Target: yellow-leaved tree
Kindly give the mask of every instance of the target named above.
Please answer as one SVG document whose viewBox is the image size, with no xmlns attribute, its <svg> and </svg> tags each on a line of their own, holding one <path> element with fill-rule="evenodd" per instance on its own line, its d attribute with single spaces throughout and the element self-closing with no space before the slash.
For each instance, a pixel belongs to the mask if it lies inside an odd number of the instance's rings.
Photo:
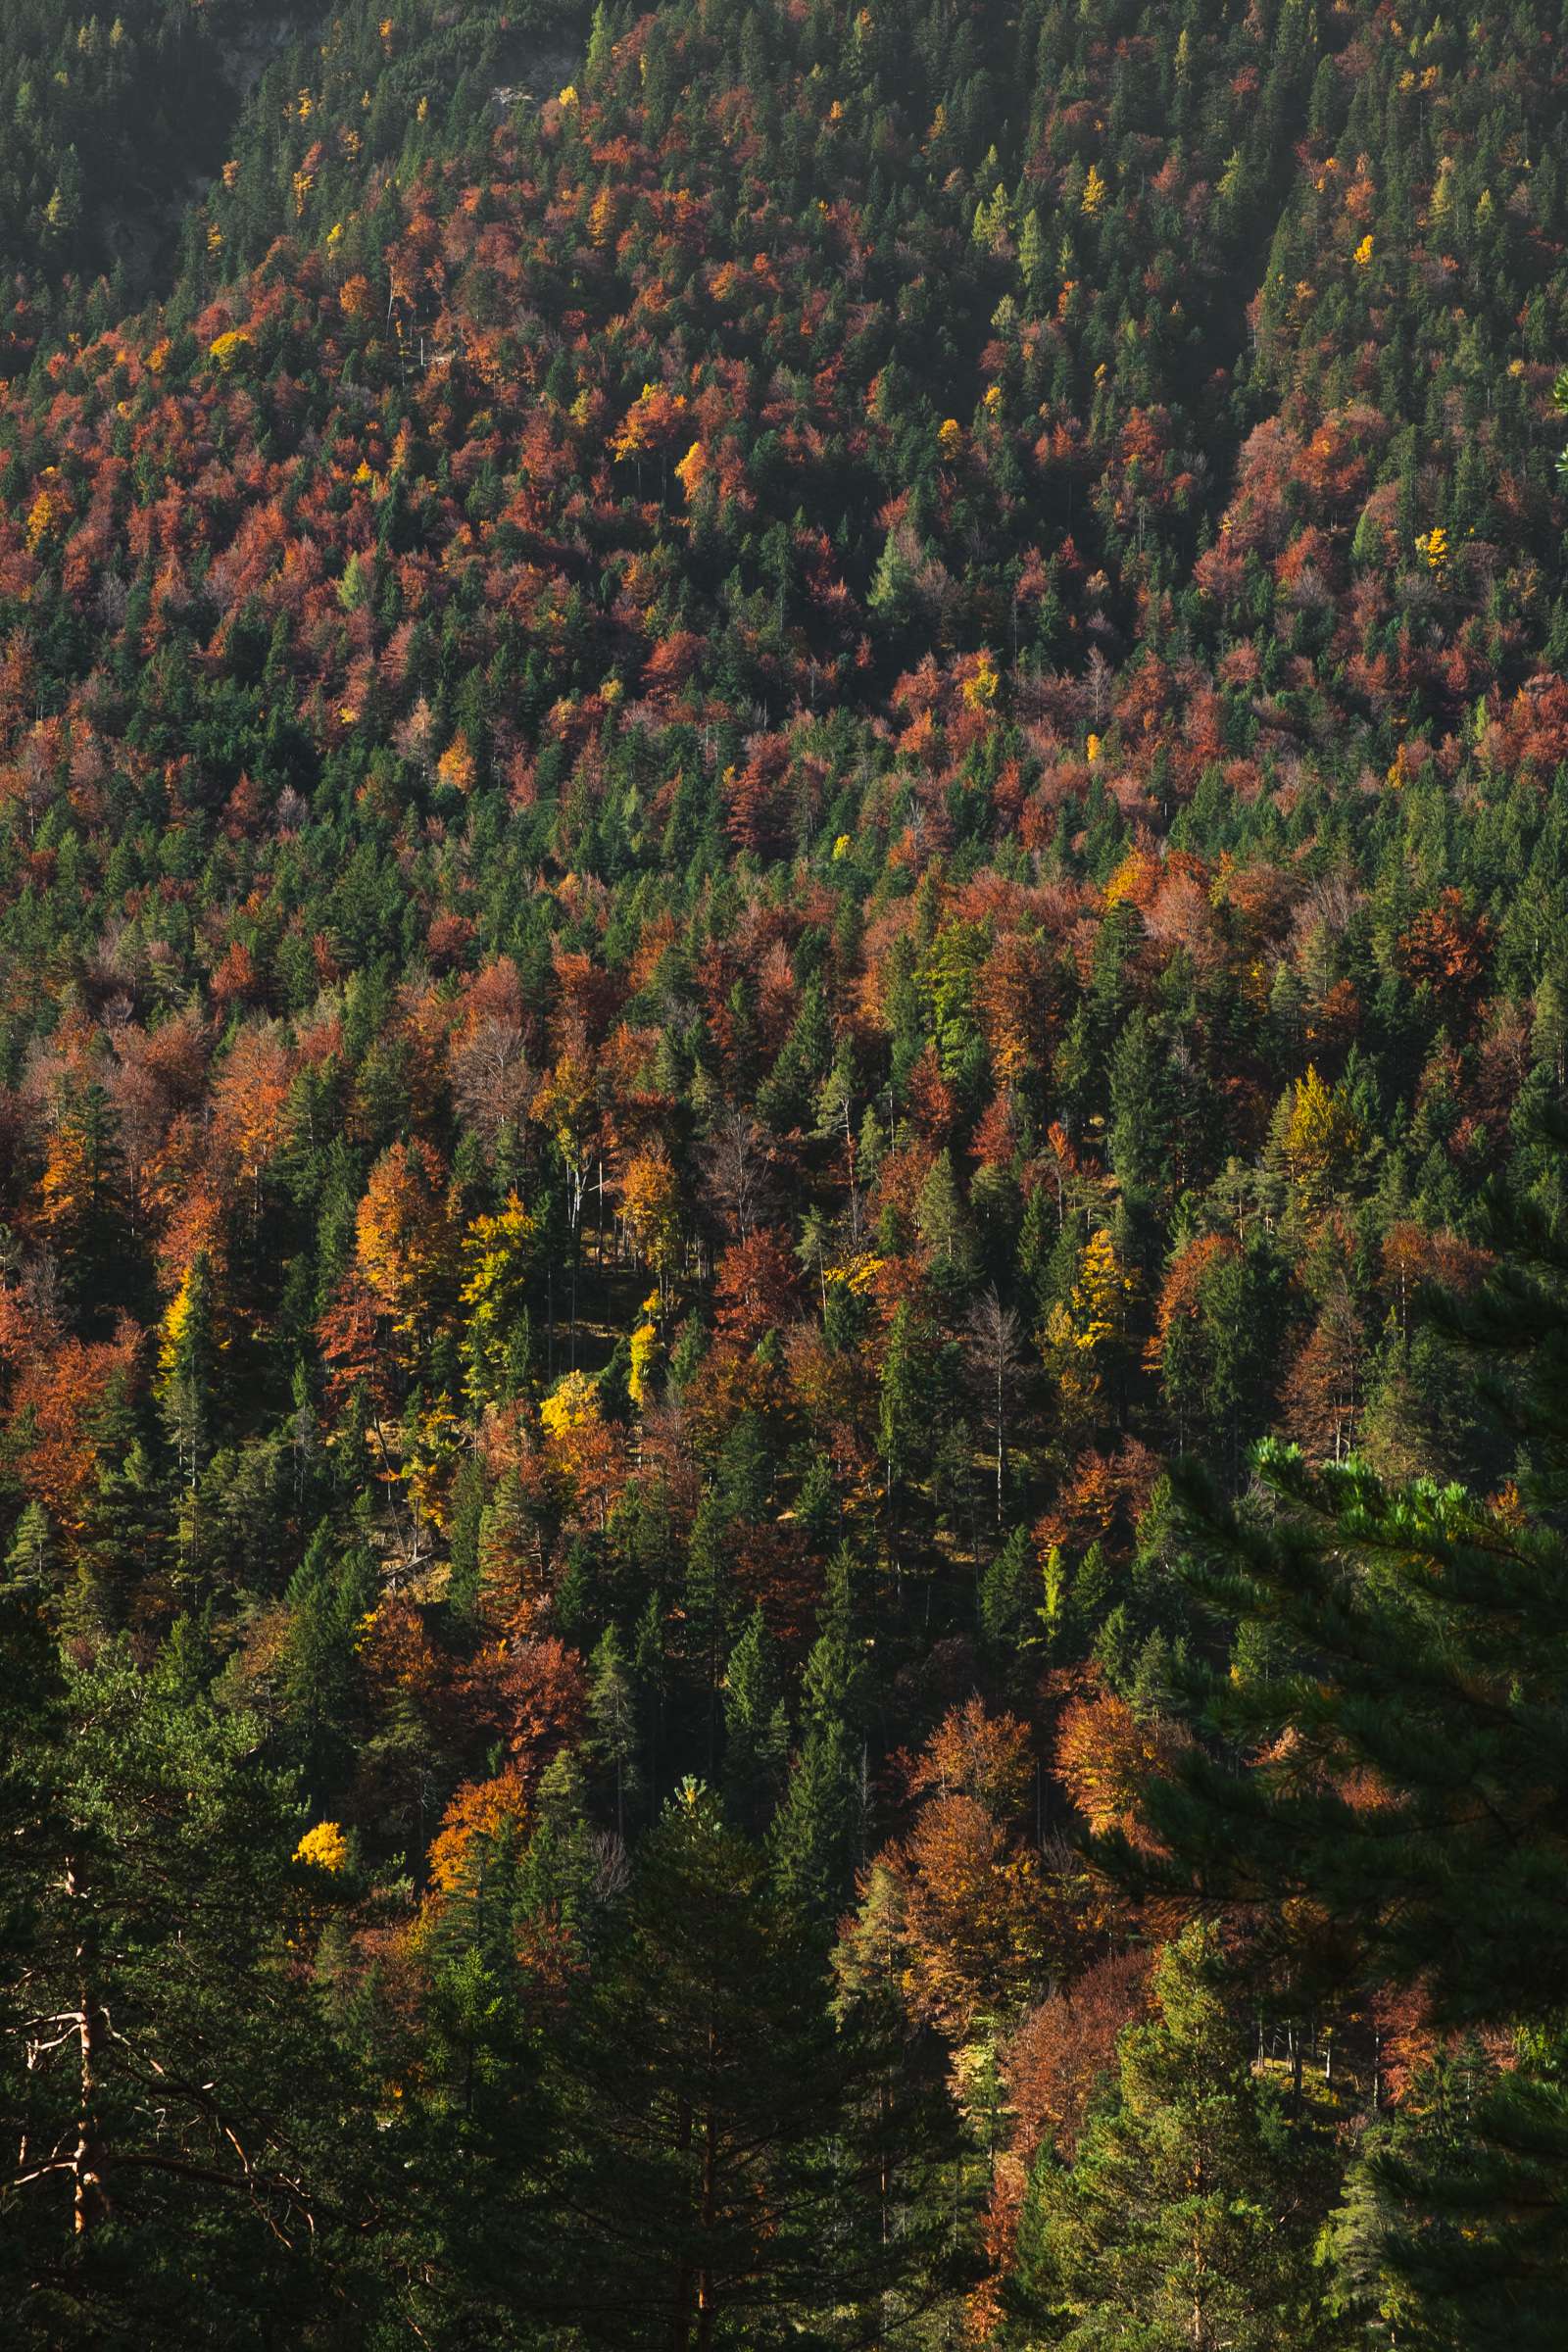
<svg viewBox="0 0 1568 2352">
<path fill-rule="evenodd" d="M 372 1297 L 402 1338 L 416 1343 L 432 1328 L 453 1275 L 456 1254 L 441 1161 L 429 1144 L 417 1139 L 390 1147 L 375 1164 L 357 1214 L 356 1235 L 358 1267 Z"/>
<path fill-rule="evenodd" d="M 467 1318 L 465 1348 L 467 1395 L 476 1409 L 514 1394 L 526 1370 L 527 1330 L 525 1289 L 535 1239 L 535 1222 L 514 1190 L 499 1212 L 479 1216 L 468 1225 L 462 1240 L 462 1299 Z"/>
<path fill-rule="evenodd" d="M 674 1168 L 663 1143 L 657 1141 L 628 1158 L 620 1183 L 622 1218 L 636 1250 L 658 1278 L 661 1302 L 668 1306 L 679 1255 L 680 1233 L 679 1187 Z"/>
<path fill-rule="evenodd" d="M 601 1147 L 602 1118 L 591 1053 L 585 1037 L 568 1042 L 539 1087 L 532 1107 L 532 1116 L 553 1135 L 568 1178 L 568 1218 L 575 1242 L 592 1163 Z"/>
<path fill-rule="evenodd" d="M 581 1429 L 598 1424 L 602 1417 L 598 1385 L 591 1376 L 581 1371 L 572 1371 L 562 1377 L 539 1406 L 541 1422 L 548 1437 L 562 1443 Z"/>
<path fill-rule="evenodd" d="M 1049 1314 L 1041 1341 L 1047 1364 L 1056 1378 L 1062 1421 L 1075 1427 L 1102 1416 L 1107 1407 L 1127 1351 L 1130 1306 L 1138 1289 L 1137 1274 L 1121 1260 L 1110 1229 L 1102 1227 L 1093 1234 L 1085 1246 L 1075 1280 L 1066 1300 L 1055 1303 Z"/>
<path fill-rule="evenodd" d="M 631 1400 L 639 1412 L 645 1412 L 652 1398 L 652 1383 L 662 1350 L 656 1316 L 660 1301 L 657 1293 L 644 1302 L 643 1318 L 632 1333 L 630 1341 L 630 1365 L 627 1385 Z"/>
<path fill-rule="evenodd" d="M 1325 1213 L 1360 1144 L 1360 1131 L 1347 1087 L 1327 1085 L 1311 1064 L 1284 1100 L 1276 1116 L 1276 1135 L 1297 1203 L 1305 1216 L 1315 1221 Z"/>
<path fill-rule="evenodd" d="M 295 1850 L 295 1859 L 331 1875 L 339 1875 L 347 1869 L 349 1856 L 347 1840 L 341 1827 L 333 1821 L 323 1821 L 315 1825 L 302 1836 Z"/>
<path fill-rule="evenodd" d="M 623 1450 L 616 1431 L 605 1421 L 599 1385 L 587 1374 L 574 1370 L 560 1380 L 540 1407 L 549 1466 L 564 1480 L 568 1493 L 568 1515 L 602 1530 L 624 1478 Z"/>
</svg>

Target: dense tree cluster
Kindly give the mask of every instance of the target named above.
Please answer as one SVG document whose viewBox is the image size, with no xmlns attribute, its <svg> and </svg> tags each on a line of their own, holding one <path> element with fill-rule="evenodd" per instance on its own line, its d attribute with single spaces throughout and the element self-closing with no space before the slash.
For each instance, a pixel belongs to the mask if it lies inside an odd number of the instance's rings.
<svg viewBox="0 0 1568 2352">
<path fill-rule="evenodd" d="M 983 5 L 673 0 L 654 8 L 130 5 L 110 24 L 29 0 L 0 27 L 0 253 L 13 285 L 0 401 L 0 1806 L 13 1872 L 0 1891 L 0 2305 L 21 2343 L 244 2345 L 1268 2347 L 1551 2341 L 1562 2271 L 1560 1314 L 1568 1061 L 1567 117 L 1559 17 L 1538 0 L 1461 25 L 1383 0 Z M 118 189 L 175 191 L 134 255 L 108 236 Z"/>
<path fill-rule="evenodd" d="M 40 345 L 80 327 L 73 307 L 83 286 L 104 275 L 95 310 L 106 317 L 122 315 L 169 253 L 183 204 L 221 164 L 223 129 L 238 115 L 241 85 L 271 40 L 287 34 L 287 7 L 241 7 L 232 0 L 210 0 L 198 10 L 183 0 L 130 0 L 107 17 L 62 7 L 57 0 L 13 0 L 0 26 L 0 106 L 6 125 L 4 162 L 0 166 L 0 261 L 6 291 L 2 352 L 9 371 Z"/>
</svg>

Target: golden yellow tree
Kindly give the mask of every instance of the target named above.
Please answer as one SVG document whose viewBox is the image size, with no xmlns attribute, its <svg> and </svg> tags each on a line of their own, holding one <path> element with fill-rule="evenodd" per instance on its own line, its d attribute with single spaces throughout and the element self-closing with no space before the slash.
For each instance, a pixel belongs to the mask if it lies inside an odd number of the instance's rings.
<svg viewBox="0 0 1568 2352">
<path fill-rule="evenodd" d="M 535 1235 L 535 1222 L 514 1190 L 498 1213 L 481 1215 L 470 1223 L 463 1237 L 461 1300 L 468 1315 L 466 1339 L 466 1384 L 470 1399 L 476 1407 L 503 1397 L 512 1386 L 518 1338 L 523 1327 L 525 1287 Z"/>
<path fill-rule="evenodd" d="M 1048 1364 L 1056 1376 L 1062 1417 L 1069 1425 L 1084 1423 L 1099 1414 L 1126 1348 L 1130 1306 L 1138 1287 L 1137 1274 L 1120 1260 L 1110 1229 L 1100 1228 L 1088 1239 L 1069 1297 L 1052 1307 L 1041 1342 Z"/>
<path fill-rule="evenodd" d="M 400 1336 L 416 1343 L 433 1321 L 454 1269 L 454 1238 L 444 1192 L 442 1164 L 433 1149 L 421 1140 L 392 1146 L 375 1164 L 357 1214 L 356 1235 L 358 1266 L 371 1295 Z"/>
<path fill-rule="evenodd" d="M 620 1185 L 622 1217 L 633 1245 L 659 1280 L 661 1302 L 667 1306 L 679 1256 L 680 1228 L 678 1180 L 665 1146 L 658 1140 L 631 1156 L 623 1172 Z"/>
<path fill-rule="evenodd" d="M 1312 1064 L 1293 1090 L 1284 1123 L 1283 1153 L 1297 1201 L 1306 1216 L 1316 1219 L 1326 1211 L 1336 1187 L 1359 1144 L 1360 1130 L 1344 1086 L 1327 1086 Z"/>
</svg>

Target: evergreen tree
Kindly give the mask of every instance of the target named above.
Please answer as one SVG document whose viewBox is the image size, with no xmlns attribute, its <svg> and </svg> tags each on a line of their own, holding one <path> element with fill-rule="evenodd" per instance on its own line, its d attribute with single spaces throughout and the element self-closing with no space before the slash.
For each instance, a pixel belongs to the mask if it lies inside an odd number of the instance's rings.
<svg viewBox="0 0 1568 2352">
<path fill-rule="evenodd" d="M 1294 2143 L 1270 2090 L 1252 2075 L 1250 2023 L 1228 2006 L 1212 1933 L 1194 1926 L 1165 1950 L 1154 1970 L 1152 2019 L 1124 2031 L 1114 2085 L 1092 2116 L 1069 2168 L 1049 2148 L 1036 2163 L 1022 2225 L 1017 2297 L 1029 2340 L 1099 2352 L 1267 2352 L 1331 2342 L 1310 2262 L 1326 2183 L 1309 2151 Z"/>
<path fill-rule="evenodd" d="M 421 2184 L 417 2199 L 392 2217 L 385 2247 L 407 2281 L 399 2315 L 429 2340 L 492 2344 L 515 2352 L 555 2343 L 561 2297 L 570 2290 L 555 2258 L 559 2224 L 551 2202 L 551 2168 L 558 2151 L 557 2111 L 541 2080 L 546 2022 L 557 2025 L 557 2006 L 548 1988 L 559 1966 L 580 1964 L 588 1862 L 578 1788 L 568 1764 L 544 1776 L 532 1838 L 516 1815 L 503 1811 L 469 1836 L 421 1919 L 423 1997 L 410 2033 L 375 2010 L 373 1979 L 366 2037 L 382 2073 L 414 2078 L 417 2095 L 401 2099 L 401 2159 Z"/>
<path fill-rule="evenodd" d="M 766 1829 L 784 1783 L 788 1757 L 788 1725 L 775 1647 L 759 1604 L 729 1658 L 724 1679 L 725 1750 L 724 1755 L 724 1792 L 734 1821 L 751 1836 L 759 1836 Z"/>
<path fill-rule="evenodd" d="M 613 1774 L 616 1835 L 625 1836 L 627 1795 L 636 1796 L 638 1732 L 634 1690 L 613 1626 L 603 1634 L 591 1660 L 588 1703 L 594 1748 Z"/>
<path fill-rule="evenodd" d="M 1568 1749 L 1568 1555 L 1558 1522 L 1568 1449 L 1568 1351 L 1560 1304 L 1567 1268 L 1560 1243 L 1544 1223 L 1515 1212 L 1516 1258 L 1475 1301 L 1446 1311 L 1450 1329 L 1480 1359 L 1520 1445 L 1517 1494 L 1499 1507 L 1428 1481 L 1388 1487 L 1359 1462 L 1313 1471 L 1294 1449 L 1265 1445 L 1256 1463 L 1267 1507 L 1226 1506 L 1193 1470 L 1179 1482 L 1189 1579 L 1236 1630 L 1234 1665 L 1208 1691 L 1209 1722 L 1250 1765 L 1245 1772 L 1199 1744 L 1146 1788 L 1145 1808 L 1171 1859 L 1154 1873 L 1218 1911 L 1236 1907 L 1250 1921 L 1253 1957 L 1308 2003 L 1380 1983 L 1419 1998 L 1435 2028 L 1553 2036 L 1568 1990 L 1552 1922 L 1568 1897 L 1568 1872 L 1554 1828 Z M 1470 2201 L 1454 2292 L 1479 2279 L 1515 2312 L 1519 2329 L 1549 2328 L 1554 2307 L 1556 2216 L 1568 2200 L 1568 2110 L 1555 2065 L 1544 2065 L 1477 2111 L 1477 2155 L 1457 2195 Z M 1383 2270 L 1419 2296 L 1434 2291 L 1434 2238 L 1408 2211 L 1382 2233 Z M 1419 2173 L 1390 2160 L 1368 2178 L 1412 2189 Z M 1438 2167 L 1421 2193 L 1431 2211 L 1448 2209 Z M 1538 2226 L 1521 2231 L 1509 2209 L 1535 2207 Z M 1147 1878 L 1148 1866 L 1120 1846 L 1122 1867 Z"/>
<path fill-rule="evenodd" d="M 285 1934 L 330 1887 L 330 1872 L 293 1855 L 302 1819 L 282 1779 L 257 1759 L 257 1726 L 187 1693 L 176 1657 L 146 1673 L 115 1650 L 87 1669 L 24 1666 L 28 1611 L 11 1602 L 6 1623 L 7 1751 L 25 1742 L 32 1766 L 9 1797 L 20 1838 L 9 1931 L 20 1942 L 5 2073 L 17 2095 L 22 2160 L 3 2186 L 4 2241 L 26 2268 L 26 2292 L 9 2315 L 17 2342 L 118 2346 L 152 2340 L 261 2347 L 286 2329 L 300 2344 L 368 2341 L 381 2295 L 367 2237 L 377 2137 L 368 2106 L 337 2058 L 309 1986 L 285 1946 Z M 18 2035 L 30 2052 L 24 2074 L 14 2069 Z"/>
<path fill-rule="evenodd" d="M 1163 1185 L 1168 1174 L 1174 1111 L 1165 1058 L 1158 1036 L 1145 1011 L 1139 1007 L 1128 1018 L 1112 1052 L 1109 1075 L 1110 1118 L 1108 1140 L 1110 1162 L 1125 1195 L 1151 1195 Z"/>
<path fill-rule="evenodd" d="M 369 1559 L 353 1546 L 343 1551 L 333 1529 L 325 1523 L 318 1529 L 288 1587 L 289 1626 L 280 1671 L 280 1691 L 288 1747 L 312 1790 L 323 1790 L 338 1784 L 352 1725 L 357 1652 L 365 1618 L 375 1603 L 375 1582 Z"/>
<path fill-rule="evenodd" d="M 210 1259 L 202 1250 L 194 1258 L 165 1318 L 159 1353 L 158 1391 L 169 1440 L 175 1457 L 179 1494 L 177 1519 L 180 1561 L 187 1574 L 198 1564 L 202 1535 L 199 1505 L 199 1480 L 212 1450 L 214 1436 L 213 1406 L 217 1358 Z"/>
<path fill-rule="evenodd" d="M 1395 2341 L 1430 2352 L 1479 2352 L 1513 2345 L 1536 2352 L 1561 2340 L 1563 2292 L 1568 2291 L 1568 2129 L 1561 2096 L 1562 2039 L 1556 2031 L 1519 2034 L 1507 2069 L 1473 2035 L 1422 2065 L 1393 2113 L 1379 2117 L 1360 2142 L 1326 2236 L 1334 2309 L 1351 2341 L 1371 2345 Z"/>
<path fill-rule="evenodd" d="M 563 2058 L 564 2094 L 575 2126 L 564 2162 L 564 2247 L 579 2283 L 568 2313 L 587 2344 L 662 2347 L 862 2339 L 890 2272 L 873 2204 L 875 2169 L 856 2142 L 856 2053 L 829 2017 L 819 1967 L 789 1907 L 772 1888 L 760 1850 L 726 1825 L 715 1797 L 689 1781 L 669 1803 L 643 1848 L 626 1920 Z"/>
<path fill-rule="evenodd" d="M 772 1832 L 774 1866 L 782 1894 L 803 1914 L 825 1925 L 836 1915 L 850 1889 L 854 1868 L 862 1857 L 864 1827 L 863 1751 L 860 1728 L 863 1671 L 855 1636 L 851 1554 L 843 1548 L 831 1564 L 820 1631 L 808 1658 L 802 1688 L 803 1739 Z"/>
</svg>

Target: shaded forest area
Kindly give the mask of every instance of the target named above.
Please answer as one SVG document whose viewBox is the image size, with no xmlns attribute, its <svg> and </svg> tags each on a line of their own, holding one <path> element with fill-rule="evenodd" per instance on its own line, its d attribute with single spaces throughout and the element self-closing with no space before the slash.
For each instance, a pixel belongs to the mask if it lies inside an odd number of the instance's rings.
<svg viewBox="0 0 1568 2352">
<path fill-rule="evenodd" d="M 1385 0 L 810 5 L 245 8 L 146 0 L 106 24 L 29 0 L 0 27 L 0 2310 L 22 2346 L 855 2347 L 1190 2352 L 1555 2345 L 1568 2260 L 1564 2009 L 1568 1086 L 1568 129 L 1560 13 L 1532 0 L 1461 24 Z"/>
</svg>

